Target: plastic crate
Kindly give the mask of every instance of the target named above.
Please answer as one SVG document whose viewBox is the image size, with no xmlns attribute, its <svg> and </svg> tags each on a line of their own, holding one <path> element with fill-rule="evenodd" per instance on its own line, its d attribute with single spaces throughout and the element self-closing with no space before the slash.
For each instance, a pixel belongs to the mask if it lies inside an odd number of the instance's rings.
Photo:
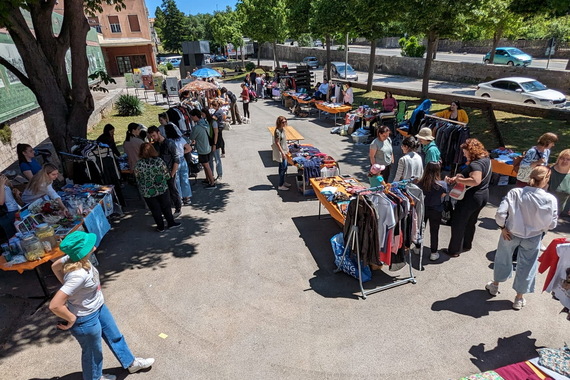
<svg viewBox="0 0 570 380">
<path fill-rule="evenodd" d="M 351 139 L 353 143 L 366 143 L 368 140 L 370 136 L 368 135 L 359 135 L 351 134 Z"/>
</svg>

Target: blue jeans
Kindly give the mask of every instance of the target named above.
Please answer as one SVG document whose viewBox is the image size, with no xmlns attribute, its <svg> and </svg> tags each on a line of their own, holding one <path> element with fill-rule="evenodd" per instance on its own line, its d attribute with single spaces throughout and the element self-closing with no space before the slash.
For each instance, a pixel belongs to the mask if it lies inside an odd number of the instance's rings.
<svg viewBox="0 0 570 380">
<path fill-rule="evenodd" d="M 287 159 L 283 159 L 279 165 L 279 185 L 277 186 L 284 186 L 285 181 L 285 177 L 287 170 L 287 166 L 288 164 Z"/>
<path fill-rule="evenodd" d="M 190 183 L 189 178 L 189 170 L 188 165 L 185 159 L 181 159 L 179 164 L 176 176 L 176 187 L 181 197 L 187 198 L 192 196 L 192 192 Z"/>
<path fill-rule="evenodd" d="M 209 163 L 210 167 L 214 176 L 214 178 L 223 176 L 223 171 L 221 157 L 221 150 L 219 147 L 213 151 L 214 152 L 210 154 Z M 214 165 L 214 158 L 216 162 L 216 163 L 215 167 Z M 216 175 L 214 175 L 214 169 L 215 169 Z"/>
<path fill-rule="evenodd" d="M 126 370 L 133 362 L 135 358 L 118 328 L 109 309 L 104 304 L 100 309 L 86 316 L 78 317 L 75 323 L 70 330 L 71 334 L 76 338 L 82 349 L 82 371 L 84 380 L 99 380 L 102 375 L 103 356 L 101 339 L 102 337 L 117 359 Z"/>
<path fill-rule="evenodd" d="M 538 264 L 537 261 L 539 254 L 539 249 L 543 235 L 539 235 L 529 238 L 522 238 L 513 236 L 510 241 L 504 240 L 501 234 L 496 253 L 494 264 L 494 280 L 498 282 L 504 282 L 512 276 L 513 264 L 512 256 L 516 248 L 518 248 L 518 253 L 515 277 L 513 284 L 513 289 L 518 293 L 524 294 L 534 292 L 536 273 Z"/>
</svg>

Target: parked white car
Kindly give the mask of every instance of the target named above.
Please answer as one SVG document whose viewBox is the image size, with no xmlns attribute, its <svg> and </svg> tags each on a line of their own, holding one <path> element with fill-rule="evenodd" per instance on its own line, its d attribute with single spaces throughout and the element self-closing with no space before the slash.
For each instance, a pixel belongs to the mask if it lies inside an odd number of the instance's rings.
<svg viewBox="0 0 570 380">
<path fill-rule="evenodd" d="M 535 104 L 550 107 L 565 107 L 567 101 L 565 95 L 557 91 L 549 89 L 543 84 L 535 79 L 520 77 L 512 77 L 508 78 L 503 78 L 479 84 L 475 92 L 476 96 L 519 102 L 523 102 L 529 104 Z"/>
</svg>

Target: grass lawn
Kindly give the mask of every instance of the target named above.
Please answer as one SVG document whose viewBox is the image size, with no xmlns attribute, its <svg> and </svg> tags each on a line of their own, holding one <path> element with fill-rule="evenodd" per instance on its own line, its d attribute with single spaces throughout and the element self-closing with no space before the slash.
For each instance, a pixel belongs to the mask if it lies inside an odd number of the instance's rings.
<svg viewBox="0 0 570 380">
<path fill-rule="evenodd" d="M 110 123 L 115 127 L 115 140 L 118 147 L 122 152 L 122 145 L 125 139 L 128 123 L 135 122 L 145 125 L 147 128 L 152 125 L 158 125 L 158 114 L 166 111 L 164 108 L 144 103 L 144 110 L 142 115 L 129 117 L 119 116 L 114 113 L 104 118 L 93 128 L 88 133 L 88 139 L 95 139 L 102 134 L 104 126 Z"/>
<path fill-rule="evenodd" d="M 495 116 L 497 120 L 501 134 L 508 148 L 519 152 L 526 151 L 535 144 L 539 136 L 547 132 L 555 132 L 560 139 L 553 150 L 553 158 L 562 150 L 570 147 L 570 123 L 559 120 L 552 120 L 508 113 L 500 111 L 495 111 Z M 500 146 L 491 129 L 487 119 L 479 109 L 464 108 L 469 116 L 469 127 L 471 131 L 471 136 L 480 140 L 487 149 L 491 150 Z M 369 104 L 372 108 L 374 100 L 380 100 L 384 98 L 384 92 L 378 91 L 367 92 L 361 89 L 354 89 L 355 104 Z M 397 96 L 398 101 L 406 100 L 408 109 L 414 109 L 420 102 L 419 98 Z M 434 102 L 431 109 L 432 114 L 444 109 L 449 105 Z"/>
</svg>

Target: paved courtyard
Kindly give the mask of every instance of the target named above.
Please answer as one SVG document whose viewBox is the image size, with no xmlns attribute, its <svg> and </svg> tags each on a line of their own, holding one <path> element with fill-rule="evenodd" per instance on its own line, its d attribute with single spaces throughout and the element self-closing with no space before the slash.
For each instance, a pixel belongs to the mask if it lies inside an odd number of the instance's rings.
<svg viewBox="0 0 570 380">
<path fill-rule="evenodd" d="M 341 229 L 332 219 L 318 219 L 318 202 L 295 191 L 276 192 L 277 166 L 271 159 L 271 138 L 266 127 L 274 124 L 277 115 L 285 115 L 306 140 L 339 160 L 342 174 L 350 174 L 365 182 L 368 167 L 367 146 L 352 144 L 347 137 L 330 134 L 332 119 L 295 118 L 277 102 L 267 100 L 250 104 L 252 122 L 224 132 L 227 148 L 222 181 L 217 190 L 205 190 L 200 182 L 193 184 L 192 206 L 183 209 L 182 228 L 160 235 L 152 229 L 152 219 L 132 191 L 124 216 L 113 220 L 113 229 L 104 239 L 98 252 L 104 297 L 135 355 L 157 358 L 152 370 L 128 377 L 144 379 L 452 379 L 535 357 L 537 347 L 559 347 L 570 340 L 569 323 L 559 311 L 562 307 L 547 294 L 538 292 L 527 296 L 528 305 L 520 312 L 510 309 L 515 293 L 508 282 L 495 299 L 489 296 L 483 287 L 492 277 L 492 262 L 499 234 L 494 221 L 496 206 L 509 187 L 493 187 L 491 201 L 481 215 L 472 251 L 453 259 L 443 258 L 433 263 L 424 255 L 424 271 L 418 271 L 418 256 L 413 256 L 417 284 L 408 284 L 371 295 L 365 301 L 359 296 L 358 281 L 342 273 L 336 274 L 329 239 Z M 24 298 L 42 292 L 33 273 L 0 272 L 0 334 L 0 366 L 3 379 L 80 379 L 80 347 L 68 333 L 55 331 L 56 318 L 44 307 L 30 316 L 39 301 Z M 407 274 L 406 269 L 396 272 L 375 271 L 369 288 Z M 104 368 L 122 379 L 129 375 L 106 349 Z M 546 245 L 555 237 L 568 236 L 570 225 L 564 222 L 544 239 Z M 440 245 L 445 247 L 449 238 L 449 227 L 441 227 Z M 539 274 L 536 289 L 541 289 L 545 276 Z M 238 91 L 236 84 L 229 84 L 231 90 Z M 294 169 L 288 169 L 293 183 Z M 53 276 L 47 281 L 56 286 Z"/>
</svg>

